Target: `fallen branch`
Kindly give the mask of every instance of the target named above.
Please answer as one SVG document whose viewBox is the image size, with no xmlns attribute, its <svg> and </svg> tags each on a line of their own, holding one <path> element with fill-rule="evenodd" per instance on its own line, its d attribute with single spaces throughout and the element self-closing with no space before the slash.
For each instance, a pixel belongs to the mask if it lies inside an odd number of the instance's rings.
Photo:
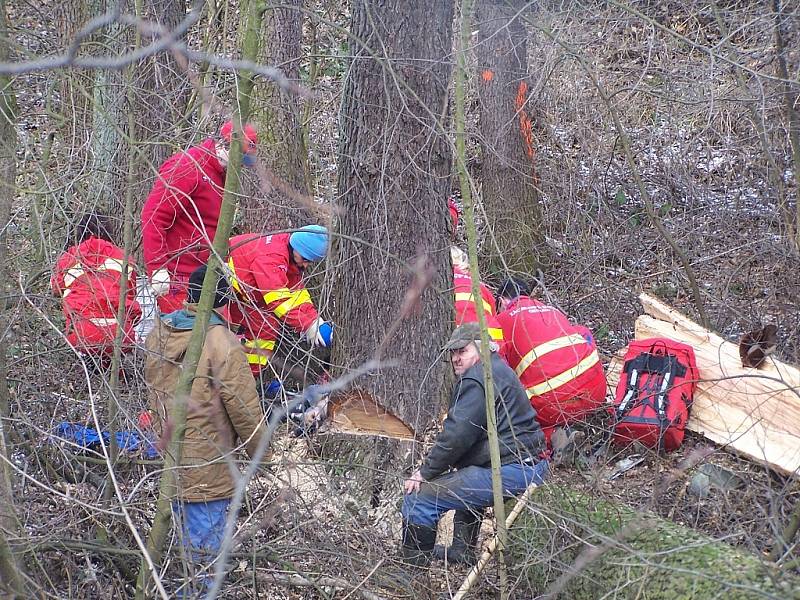
<svg viewBox="0 0 800 600">
<path fill-rule="evenodd" d="M 494 536 L 482 554 L 477 563 L 469 572 L 463 582 L 453 599 L 454 600 L 462 600 L 474 584 L 480 574 L 491 558 L 497 547 L 498 541 L 498 536 Z M 508 516 L 505 522 L 506 530 L 508 530 L 520 514 L 530 498 L 534 490 L 538 487 L 536 483 L 531 483 L 517 502 L 512 511 Z"/>
</svg>

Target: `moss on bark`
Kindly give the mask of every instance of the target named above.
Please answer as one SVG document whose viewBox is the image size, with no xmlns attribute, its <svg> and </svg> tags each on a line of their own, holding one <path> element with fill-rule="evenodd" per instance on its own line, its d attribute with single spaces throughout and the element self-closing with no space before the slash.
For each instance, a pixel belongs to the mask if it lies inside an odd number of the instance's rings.
<svg viewBox="0 0 800 600">
<path fill-rule="evenodd" d="M 730 598 L 738 600 L 761 598 L 800 598 L 800 580 L 794 576 L 782 574 L 759 557 L 652 514 L 638 511 L 574 491 L 547 486 L 534 495 L 535 506 L 523 512 L 510 532 L 509 550 L 521 587 L 528 587 L 534 596 L 542 593 L 562 575 L 572 569 L 576 559 L 589 545 L 609 547 L 568 580 L 559 597 L 575 600 L 602 598 L 650 600 L 668 600 Z M 617 535 L 629 525 L 626 535 Z"/>
</svg>

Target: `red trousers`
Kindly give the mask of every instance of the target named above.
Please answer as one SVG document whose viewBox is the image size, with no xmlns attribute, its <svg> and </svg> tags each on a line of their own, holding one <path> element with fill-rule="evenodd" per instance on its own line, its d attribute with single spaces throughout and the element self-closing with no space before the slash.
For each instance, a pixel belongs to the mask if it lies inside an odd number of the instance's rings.
<svg viewBox="0 0 800 600">
<path fill-rule="evenodd" d="M 598 408 L 604 403 L 607 391 L 607 385 L 602 365 L 599 361 L 591 369 L 556 389 L 541 395 L 530 397 L 531 403 L 537 413 L 537 419 L 543 430 L 549 443 L 550 435 L 555 427 L 572 423 L 581 419 Z"/>
<path fill-rule="evenodd" d="M 114 341 L 117 330 L 116 319 L 90 318 L 77 317 L 68 324 L 66 336 L 68 343 L 79 352 L 99 357 L 107 357 L 113 353 Z M 130 319 L 124 324 L 123 347 L 123 352 L 130 351 L 135 343 L 135 335 L 133 331 L 133 323 Z"/>
</svg>

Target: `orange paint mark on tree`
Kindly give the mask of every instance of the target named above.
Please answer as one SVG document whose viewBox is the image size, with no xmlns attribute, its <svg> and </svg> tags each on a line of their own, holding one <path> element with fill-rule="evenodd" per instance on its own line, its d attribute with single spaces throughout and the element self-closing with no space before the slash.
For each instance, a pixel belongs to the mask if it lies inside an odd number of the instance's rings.
<svg viewBox="0 0 800 600">
<path fill-rule="evenodd" d="M 482 77 L 485 82 L 489 82 L 493 80 L 494 76 L 494 74 L 492 70 L 487 69 L 482 72 Z"/>
<path fill-rule="evenodd" d="M 519 118 L 520 130 L 525 146 L 526 153 L 531 160 L 533 170 L 533 161 L 535 157 L 535 150 L 532 137 L 532 123 L 525 109 L 525 105 L 528 91 L 528 87 L 526 81 L 521 81 L 518 88 L 515 100 L 515 108 Z M 534 178 L 536 176 L 534 171 Z"/>
</svg>

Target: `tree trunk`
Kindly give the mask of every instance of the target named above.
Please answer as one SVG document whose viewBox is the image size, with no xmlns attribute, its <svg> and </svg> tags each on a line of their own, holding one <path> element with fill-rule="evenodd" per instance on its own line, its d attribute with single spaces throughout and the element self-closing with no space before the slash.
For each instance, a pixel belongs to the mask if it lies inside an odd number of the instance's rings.
<svg viewBox="0 0 800 600">
<path fill-rule="evenodd" d="M 292 192 L 306 196 L 311 189 L 306 146 L 301 125 L 301 101 L 297 96 L 269 82 L 258 89 L 254 113 L 259 132 L 259 158 L 269 170 L 271 189 L 252 194 L 247 205 L 243 206 L 242 223 L 248 231 L 280 230 L 300 226 L 314 220 L 292 197 Z M 271 2 L 264 15 L 262 37 L 265 46 L 259 62 L 280 68 L 289 81 L 300 82 L 300 69 L 303 16 L 302 8 L 303 0 L 290 0 L 283 2 Z"/>
<path fill-rule="evenodd" d="M 657 600 L 683 598 L 787 599 L 800 597 L 800 581 L 770 569 L 756 556 L 654 515 L 602 500 L 594 499 L 577 491 L 545 485 L 534 493 L 534 509 L 524 511 L 510 532 L 509 550 L 514 557 L 522 581 L 537 597 L 561 578 L 559 598 L 578 600 L 606 597 Z M 575 569 L 579 554 L 581 566 Z"/>
<path fill-rule="evenodd" d="M 789 231 L 793 234 L 793 242 L 796 249 L 800 250 L 800 115 L 796 108 L 800 95 L 796 86 L 790 77 L 787 62 L 783 21 L 789 19 L 788 15 L 784 16 L 780 0 L 773 0 L 772 4 L 775 20 L 776 72 L 781 79 L 780 90 L 784 100 L 786 124 L 788 130 L 789 144 L 792 159 L 791 163 L 795 182 L 795 215 L 794 223 L 790 223 Z"/>
<path fill-rule="evenodd" d="M 136 148 L 120 142 L 120 146 L 136 153 L 137 172 L 132 178 L 120 167 L 117 181 L 133 186 L 134 210 L 137 215 L 140 211 L 160 164 L 169 156 L 187 145 L 190 126 L 188 122 L 187 108 L 191 87 L 186 73 L 170 52 L 162 52 L 146 58 L 129 70 L 124 85 L 118 86 L 119 94 L 117 105 L 127 108 L 124 113 L 120 113 L 116 121 L 117 127 L 127 131 L 130 139 L 135 140 Z M 186 15 L 186 0 L 143 0 L 135 4 L 140 17 L 159 26 L 166 31 L 174 29 Z M 109 204 L 111 215 L 125 215 L 127 190 L 118 190 Z M 135 131 L 128 131 L 126 113 L 135 114 Z M 115 164 L 128 166 L 130 158 L 121 155 Z M 122 234 L 121 219 L 116 233 Z M 138 40 L 131 44 L 131 49 L 139 45 Z"/>
<path fill-rule="evenodd" d="M 355 41 L 351 46 L 352 61 L 342 100 L 342 143 L 339 156 L 338 190 L 341 201 L 341 214 L 331 255 L 334 315 L 338 335 L 333 354 L 333 363 L 353 367 L 371 358 L 391 323 L 400 317 L 406 290 L 413 284 L 415 258 L 422 253 L 427 256 L 433 269 L 431 285 L 422 291 L 418 314 L 411 315 L 390 342 L 382 359 L 398 363 L 364 382 L 376 398 L 417 431 L 428 425 L 441 406 L 443 369 L 439 357 L 451 321 L 452 301 L 449 293 L 451 274 L 448 253 L 446 196 L 451 163 L 451 152 L 440 120 L 446 109 L 451 68 L 446 58 L 450 54 L 453 6 L 451 1 L 359 0 L 353 3 L 351 31 L 355 39 L 365 41 L 367 50 Z M 421 379 L 420 369 L 434 368 Z"/>
<path fill-rule="evenodd" d="M 449 229 L 446 199 L 452 154 L 442 122 L 447 112 L 447 94 L 451 73 L 453 1 L 356 0 L 351 8 L 351 61 L 342 100 L 338 184 L 341 209 L 329 262 L 333 292 L 331 313 L 337 328 L 331 363 L 353 368 L 372 358 L 386 335 L 382 360 L 395 363 L 358 380 L 382 405 L 419 432 L 434 423 L 444 405 L 445 368 L 439 351 L 447 338 L 452 317 L 452 274 L 449 259 Z M 427 268 L 416 260 L 417 255 L 427 258 Z M 377 453 L 391 454 L 391 448 L 385 447 Z M 430 285 L 420 284 L 430 276 Z"/>
<path fill-rule="evenodd" d="M 10 413 L 10 397 L 6 372 L 6 356 L 8 325 L 12 320 L 7 315 L 3 315 L 0 331 L 0 592 L 22 593 L 22 585 L 19 566 L 8 538 L 16 536 L 19 530 L 19 524 L 14 508 L 11 470 L 7 463 L 9 455 L 5 430 L 11 426 Z M 0 76 L 0 180 L 4 183 L 0 197 L 0 274 L 4 295 L 8 294 L 8 282 L 14 281 L 6 264 L 8 256 L 6 240 L 12 205 L 16 194 L 16 156 L 17 142 L 16 121 L 17 107 L 11 77 Z M 5 0 L 0 0 L 0 62 L 8 61 L 10 56 L 10 41 L 7 23 Z"/>
<path fill-rule="evenodd" d="M 85 135 L 91 128 L 91 92 L 94 73 L 88 70 L 64 69 L 59 73 L 60 105 L 62 119 L 60 129 L 66 146 L 70 148 L 81 148 L 85 142 Z M 57 25 L 56 33 L 59 45 L 62 52 L 71 44 L 78 32 L 88 19 L 87 0 L 64 0 L 53 3 L 54 21 Z"/>
<path fill-rule="evenodd" d="M 476 54 L 479 73 L 477 84 L 480 113 L 479 126 L 481 155 L 479 177 L 482 190 L 481 196 L 487 217 L 487 225 L 494 234 L 484 245 L 483 252 L 495 272 L 513 271 L 533 274 L 541 261 L 541 213 L 534 166 L 535 150 L 528 104 L 529 100 L 527 77 L 527 34 L 523 21 L 518 15 L 526 3 L 522 0 L 478 0 L 476 8 L 476 27 L 479 32 Z"/>
<path fill-rule="evenodd" d="M 186 146 L 190 129 L 187 108 L 191 87 L 186 73 L 170 52 L 162 52 L 144 60 L 137 71 L 140 75 L 133 80 L 135 99 L 132 109 L 136 117 L 137 129 L 136 139 L 144 145 L 144 161 L 139 161 L 144 188 L 136 196 L 139 200 L 138 210 L 140 210 L 159 165 L 169 156 Z M 187 0 L 143 0 L 143 18 L 156 23 L 168 31 L 173 30 L 186 16 Z"/>
</svg>

